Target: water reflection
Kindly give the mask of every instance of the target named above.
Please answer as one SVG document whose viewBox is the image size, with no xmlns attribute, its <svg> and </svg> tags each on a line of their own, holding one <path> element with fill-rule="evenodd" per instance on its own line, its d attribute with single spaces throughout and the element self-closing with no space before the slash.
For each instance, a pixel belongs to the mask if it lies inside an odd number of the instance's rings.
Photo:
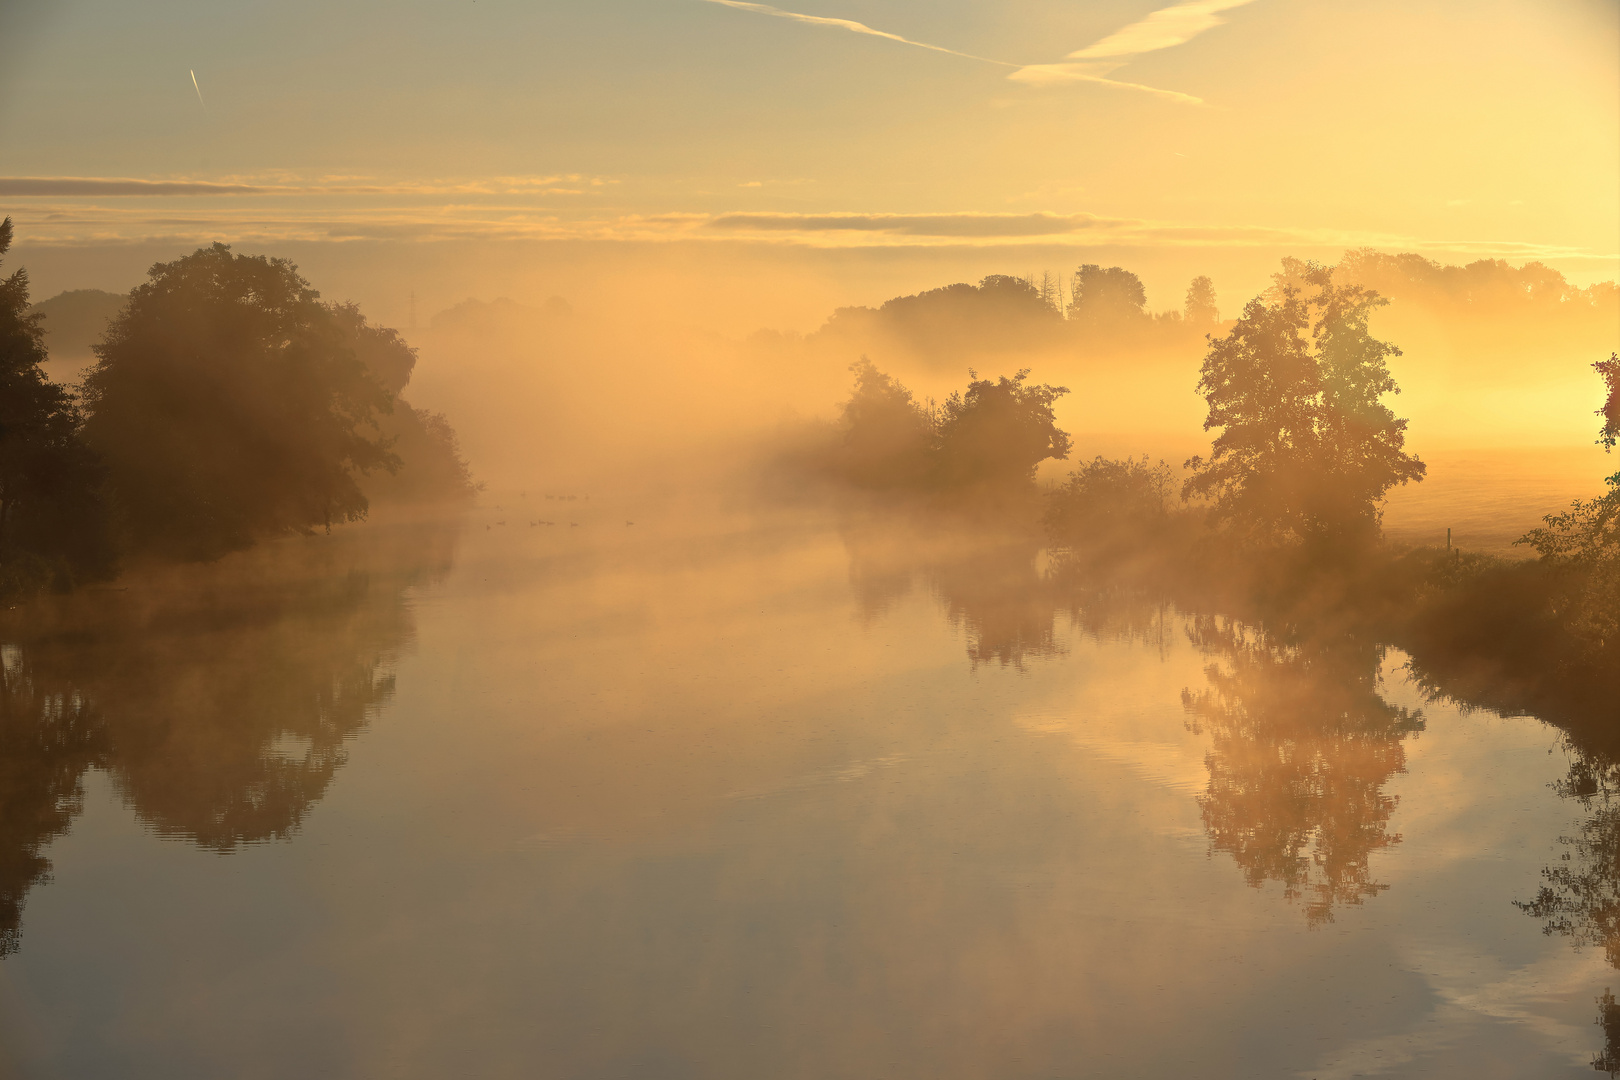
<svg viewBox="0 0 1620 1080">
<path fill-rule="evenodd" d="M 41 852 L 46 844 L 66 831 L 83 804 L 82 777 L 89 768 L 103 761 L 106 745 L 106 728 L 78 688 L 37 669 L 19 646 L 0 646 L 0 956 L 14 952 L 19 946 L 21 910 L 28 890 L 47 876 L 51 866 Z"/>
<path fill-rule="evenodd" d="M 171 576 L 136 578 L 126 590 L 78 596 L 28 613 L 27 624 L 6 626 L 0 699 L 0 951 L 17 949 L 23 898 L 50 870 L 41 849 L 70 826 L 82 807 L 82 780 L 89 768 L 104 768 L 138 819 L 155 832 L 219 852 L 291 835 L 346 760 L 348 743 L 393 692 L 392 658 L 412 640 L 413 622 L 405 591 L 412 583 L 442 575 L 452 562 L 454 533 L 448 527 L 416 526 L 294 541 Z"/>
<path fill-rule="evenodd" d="M 947 619 L 964 634 L 969 661 L 974 667 L 988 663 L 1021 669 L 1027 660 L 1058 656 L 1064 652 L 1053 626 L 1057 609 L 1050 584 L 1038 565 L 1042 547 L 1029 536 L 982 531 L 939 531 L 914 522 L 888 518 L 845 524 L 843 532 L 859 620 L 868 625 L 883 618 L 920 578 L 943 605 Z"/>
<path fill-rule="evenodd" d="M 1424 728 L 1423 714 L 1386 703 L 1378 692 L 1384 647 L 1351 639 L 1291 643 L 1227 617 L 1200 615 L 1188 619 L 1189 638 L 1216 660 L 1206 668 L 1207 689 L 1182 691 L 1190 729 L 1210 736 L 1208 789 L 1199 800 L 1212 849 L 1233 856 L 1251 887 L 1278 882 L 1287 900 L 1300 903 L 1311 926 L 1333 921 L 1335 906 L 1359 904 L 1388 888 L 1372 878 L 1369 856 L 1400 841 L 1387 827 L 1398 800 L 1383 788 L 1405 765 L 1404 739 Z"/>
<path fill-rule="evenodd" d="M 1566 777 L 1552 785 L 1561 797 L 1574 800 L 1590 814 L 1573 836 L 1561 836 L 1558 841 L 1566 849 L 1559 863 L 1542 869 L 1543 885 L 1534 899 L 1515 903 L 1522 911 L 1543 921 L 1545 934 L 1568 937 L 1576 946 L 1601 946 L 1610 964 L 1620 969 L 1620 797 L 1620 765 L 1597 753 L 1577 751 Z"/>
</svg>

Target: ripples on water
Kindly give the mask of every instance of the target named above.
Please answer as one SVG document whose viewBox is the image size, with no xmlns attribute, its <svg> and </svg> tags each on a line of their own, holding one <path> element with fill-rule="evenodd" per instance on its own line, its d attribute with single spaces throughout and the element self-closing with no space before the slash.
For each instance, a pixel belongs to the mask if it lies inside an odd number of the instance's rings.
<svg viewBox="0 0 1620 1080">
<path fill-rule="evenodd" d="M 1620 904 L 1620 776 L 1533 718 L 1504 718 L 1428 695 L 1406 675 L 1402 654 L 1370 643 L 1288 644 L 1260 628 L 1117 591 L 1057 589 L 1043 555 L 1026 542 L 795 515 L 663 522 L 604 502 L 568 508 L 581 527 L 530 525 L 520 512 L 288 542 L 207 568 L 91 594 L 4 624 L 0 770 L 0 1067 L 20 1076 L 1097 1077 L 1577 1076 L 1610 1066 L 1620 1015 L 1611 999 Z"/>
</svg>

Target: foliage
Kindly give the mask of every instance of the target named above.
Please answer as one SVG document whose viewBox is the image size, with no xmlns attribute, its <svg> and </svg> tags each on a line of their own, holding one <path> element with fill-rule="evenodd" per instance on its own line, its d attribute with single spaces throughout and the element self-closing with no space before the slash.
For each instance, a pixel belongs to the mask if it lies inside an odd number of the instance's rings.
<svg viewBox="0 0 1620 1080">
<path fill-rule="evenodd" d="M 1032 482 L 1038 463 L 1048 458 L 1066 459 L 1071 447 L 1071 437 L 1056 426 L 1053 403 L 1069 390 L 1044 384 L 1026 385 L 1029 369 L 1021 369 L 1011 378 L 981 379 L 971 369 L 968 390 L 952 394 L 941 406 L 934 434 L 935 481 L 946 488 L 1010 486 Z"/>
<path fill-rule="evenodd" d="M 1066 324 L 1040 287 L 1008 275 L 989 275 L 977 285 L 958 283 L 888 300 L 878 308 L 848 307 L 837 310 L 811 340 L 829 343 L 832 348 L 909 354 L 918 362 L 941 368 L 955 368 L 967 356 L 1004 353 L 1052 346 L 1059 341 Z"/>
<path fill-rule="evenodd" d="M 175 261 L 154 266 L 95 350 L 99 362 L 86 378 L 87 440 L 108 462 L 115 509 L 127 541 L 138 550 L 202 560 L 248 546 L 259 537 L 362 519 L 368 505 L 354 474 L 399 465 L 377 430 L 377 414 L 390 412 L 393 396 L 366 360 L 398 350 L 390 332 L 369 327 L 355 309 L 324 305 L 288 260 L 233 255 L 227 245 L 217 244 Z"/>
<path fill-rule="evenodd" d="M 1390 487 L 1423 477 L 1426 466 L 1404 452 L 1405 424 L 1382 402 L 1384 394 L 1399 392 L 1385 362 L 1400 349 L 1369 336 L 1368 316 L 1386 301 L 1360 286 L 1335 286 L 1331 268 L 1310 265 L 1305 272 L 1306 292 L 1289 283 L 1279 284 L 1272 301 L 1253 299 L 1228 335 L 1211 341 L 1198 386 L 1209 407 L 1205 430 L 1220 429 L 1208 458 L 1191 458 L 1183 496 L 1211 498 L 1214 517 L 1258 538 L 1339 544 L 1369 541 L 1378 535 L 1382 500 Z"/>
<path fill-rule="evenodd" d="M 1192 618 L 1188 633 L 1194 642 L 1218 661 L 1206 667 L 1208 690 L 1182 692 L 1190 730 L 1210 736 L 1209 783 L 1200 802 L 1212 849 L 1232 856 L 1253 888 L 1275 880 L 1287 899 L 1302 902 L 1309 925 L 1332 922 L 1335 906 L 1359 904 L 1388 888 L 1371 877 L 1370 854 L 1401 842 L 1387 827 L 1398 802 L 1383 786 L 1405 767 L 1404 739 L 1425 726 L 1423 714 L 1387 704 L 1378 691 L 1383 648 L 1342 638 L 1293 644 L 1231 620 L 1201 614 Z"/>
<path fill-rule="evenodd" d="M 1583 290 L 1569 283 L 1560 272 L 1536 261 L 1515 267 L 1504 260 L 1481 259 L 1464 266 L 1445 265 L 1413 253 L 1388 254 L 1369 249 L 1347 251 L 1337 267 L 1341 278 L 1379 291 L 1383 295 L 1461 308 L 1522 313 L 1529 308 L 1541 307 L 1555 310 L 1614 309 L 1615 283 L 1603 281 Z M 1296 259 L 1284 259 L 1285 275 L 1307 265 Z"/>
<path fill-rule="evenodd" d="M 332 305 L 330 311 L 360 363 L 377 379 L 392 398 L 391 410 L 377 419 L 380 434 L 399 464 L 397 469 L 373 471 L 362 488 L 369 499 L 405 503 L 466 502 L 479 488 L 472 480 L 468 463 L 461 457 L 458 437 L 444 415 L 416 409 L 401 398 L 415 368 L 417 353 L 394 329 L 368 323 L 355 304 Z"/>
<path fill-rule="evenodd" d="M 1104 268 L 1096 264 L 1084 264 L 1077 270 L 1072 288 L 1072 303 L 1069 313 L 1069 320 L 1095 327 L 1126 324 L 1143 319 L 1146 294 L 1140 279 L 1133 273 L 1117 266 Z"/>
<path fill-rule="evenodd" d="M 917 404 L 909 390 L 864 357 L 851 367 L 857 384 L 840 417 L 842 439 L 834 469 L 845 481 L 867 488 L 930 488 L 941 491 L 1008 491 L 1029 486 L 1039 463 L 1049 457 L 1066 457 L 1070 446 L 1069 435 L 1056 427 L 1052 404 L 1067 388 L 1026 384 L 1028 369 L 998 380 L 980 379 L 973 371 L 966 391 L 952 394 L 939 408 Z"/>
<path fill-rule="evenodd" d="M 1620 354 L 1612 354 L 1608 361 L 1599 361 L 1593 365 L 1605 380 L 1607 388 L 1607 401 L 1599 414 L 1604 418 L 1605 423 L 1600 435 L 1600 442 L 1608 449 L 1612 450 L 1620 439 Z"/>
<path fill-rule="evenodd" d="M 1140 459 L 1109 460 L 1099 456 L 1070 474 L 1064 484 L 1049 495 L 1045 520 L 1048 537 L 1053 545 L 1092 552 L 1113 557 L 1139 547 L 1147 539 L 1162 532 L 1169 517 L 1172 483 L 1171 468 L 1163 461 L 1153 464 L 1145 455 Z"/>
<path fill-rule="evenodd" d="M 458 436 L 444 414 L 416 408 L 397 398 L 391 413 L 379 419 L 380 432 L 387 439 L 391 452 L 402 462 L 398 470 L 377 472 L 368 477 L 364 489 L 370 500 L 406 504 L 445 503 L 464 503 L 470 501 L 482 485 L 473 481 L 468 463 L 461 455 Z"/>
<path fill-rule="evenodd" d="M 842 408 L 841 425 L 843 437 L 841 471 L 845 479 L 861 487 L 875 488 L 912 486 L 922 482 L 929 466 L 929 450 L 933 435 L 933 416 L 914 401 L 911 392 L 892 377 L 879 370 L 865 356 L 850 368 L 857 378 L 851 397 Z"/>
<path fill-rule="evenodd" d="M 1217 299 L 1212 280 L 1206 276 L 1196 276 L 1190 283 L 1186 294 L 1183 315 L 1188 324 L 1200 326 L 1213 326 L 1220 321 Z"/>
<path fill-rule="evenodd" d="M 28 277 L 21 268 L 0 281 L 0 595 L 20 594 L 48 584 L 66 588 L 77 578 L 101 576 L 110 571 L 113 559 L 106 538 L 98 486 L 101 470 L 80 438 L 81 416 L 71 393 L 48 380 L 40 366 L 47 358 L 40 315 L 28 313 Z M 9 249 L 13 235 L 10 218 L 0 222 L 0 257 Z"/>
<path fill-rule="evenodd" d="M 1558 600 L 1560 616 L 1567 627 L 1594 652 L 1620 648 L 1620 472 L 1607 478 L 1608 492 L 1596 499 L 1574 501 L 1568 511 L 1544 518 L 1545 525 L 1530 531 L 1516 542 L 1533 547 L 1544 562 L 1559 570 L 1563 586 Z M 1614 356 L 1593 366 L 1606 381 L 1609 398 L 1599 414 L 1605 421 L 1598 440 L 1607 449 L 1612 449 L 1620 432 L 1616 391 L 1620 391 L 1620 358 Z"/>
</svg>

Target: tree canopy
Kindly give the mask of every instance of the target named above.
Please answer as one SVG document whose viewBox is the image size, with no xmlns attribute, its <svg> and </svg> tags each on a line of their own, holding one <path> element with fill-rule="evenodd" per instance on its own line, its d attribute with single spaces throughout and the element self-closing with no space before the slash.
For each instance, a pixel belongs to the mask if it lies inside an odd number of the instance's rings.
<svg viewBox="0 0 1620 1080">
<path fill-rule="evenodd" d="M 1603 417 L 1605 422 L 1600 435 L 1600 442 L 1608 449 L 1612 450 L 1620 439 L 1620 354 L 1612 354 L 1608 361 L 1600 361 L 1593 365 L 1607 383 L 1607 401 L 1598 414 Z"/>
<path fill-rule="evenodd" d="M 1216 295 L 1212 280 L 1208 277 L 1203 275 L 1193 278 L 1186 293 L 1183 314 L 1186 322 L 1193 325 L 1212 326 L 1220 321 Z"/>
<path fill-rule="evenodd" d="M 1620 649 L 1620 472 L 1607 477 L 1607 493 L 1592 500 L 1576 500 L 1566 512 L 1545 517 L 1545 525 L 1529 532 L 1517 542 L 1532 546 L 1545 562 L 1565 572 L 1562 612 L 1565 623 L 1588 648 L 1598 653 Z M 1611 451 L 1620 437 L 1620 357 L 1612 354 L 1610 359 L 1593 365 L 1606 382 L 1608 394 L 1605 406 L 1597 412 L 1605 420 L 1597 441 Z"/>
<path fill-rule="evenodd" d="M 369 508 L 356 474 L 398 466 L 378 428 L 377 416 L 392 410 L 390 383 L 403 384 L 414 358 L 392 332 L 369 326 L 355 308 L 325 305 L 287 260 L 236 255 L 221 243 L 153 268 L 94 350 L 99 361 L 86 378 L 86 441 L 106 459 L 117 521 L 132 547 L 185 558 L 212 558 L 268 535 L 361 519 Z"/>
<path fill-rule="evenodd" d="M 1033 480 L 1038 463 L 1049 458 L 1066 459 L 1072 444 L 1070 436 L 1056 426 L 1053 403 L 1069 389 L 1042 384 L 1026 385 L 1029 371 L 1026 367 L 1010 378 L 981 379 L 972 370 L 967 391 L 952 394 L 941 407 L 935 435 L 938 478 L 947 487 L 1027 483 Z"/>
<path fill-rule="evenodd" d="M 970 370 L 970 384 L 937 407 L 918 404 L 908 389 L 864 358 L 852 366 L 857 382 L 840 418 L 842 441 L 834 468 L 846 481 L 868 488 L 930 488 L 943 492 L 1004 492 L 1029 486 L 1041 460 L 1067 457 L 1071 444 L 1069 435 L 1056 426 L 1052 404 L 1067 388 L 1027 384 L 1028 369 L 994 380 L 981 378 Z"/>
<path fill-rule="evenodd" d="M 1070 320 L 1095 326 L 1128 323 L 1145 317 L 1146 292 L 1143 284 L 1135 274 L 1119 266 L 1104 268 L 1097 264 L 1084 264 L 1077 269 L 1072 288 L 1072 303 L 1069 313 Z"/>
<path fill-rule="evenodd" d="M 27 590 L 49 584 L 68 586 L 75 578 L 105 573 L 113 562 L 103 533 L 97 485 L 100 478 L 96 462 L 79 438 L 81 418 L 72 394 L 47 379 L 40 365 L 47 359 L 41 316 L 29 313 L 27 272 L 20 268 L 0 281 L 0 594 Z M 10 249 L 13 233 L 10 218 L 0 221 L 0 257 Z"/>
<path fill-rule="evenodd" d="M 1331 268 L 1311 265 L 1305 267 L 1303 288 L 1281 281 L 1270 299 L 1253 299 L 1228 335 L 1211 341 L 1197 386 L 1209 405 L 1205 430 L 1220 429 L 1208 458 L 1193 457 L 1182 496 L 1210 498 L 1215 518 L 1260 537 L 1337 543 L 1377 537 L 1383 498 L 1391 487 L 1423 478 L 1425 465 L 1404 451 L 1406 424 L 1381 399 L 1398 391 L 1386 363 L 1401 350 L 1369 335 L 1368 315 L 1387 301 L 1360 286 L 1336 286 Z"/>
</svg>

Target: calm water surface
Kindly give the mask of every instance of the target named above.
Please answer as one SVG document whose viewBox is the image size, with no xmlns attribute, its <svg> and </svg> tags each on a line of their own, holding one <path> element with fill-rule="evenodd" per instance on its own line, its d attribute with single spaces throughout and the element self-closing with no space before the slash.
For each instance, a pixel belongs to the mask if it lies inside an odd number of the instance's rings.
<svg viewBox="0 0 1620 1080">
<path fill-rule="evenodd" d="M 456 527 L 382 527 L 279 545 L 226 564 L 3 623 L 7 703 L 0 752 L 1 1071 L 20 1077 L 546 1077 L 579 1078 L 1588 1076 L 1605 1045 L 1597 998 L 1620 982 L 1591 923 L 1564 913 L 1566 936 L 1522 908 L 1560 868 L 1614 895 L 1602 797 L 1571 797 L 1572 754 L 1552 727 L 1426 699 L 1393 650 L 1273 648 L 1253 630 L 1121 596 L 1062 600 L 1043 584 L 1044 556 L 1021 545 L 785 515 L 623 523 L 624 507 L 539 503 L 480 513 Z"/>
</svg>

